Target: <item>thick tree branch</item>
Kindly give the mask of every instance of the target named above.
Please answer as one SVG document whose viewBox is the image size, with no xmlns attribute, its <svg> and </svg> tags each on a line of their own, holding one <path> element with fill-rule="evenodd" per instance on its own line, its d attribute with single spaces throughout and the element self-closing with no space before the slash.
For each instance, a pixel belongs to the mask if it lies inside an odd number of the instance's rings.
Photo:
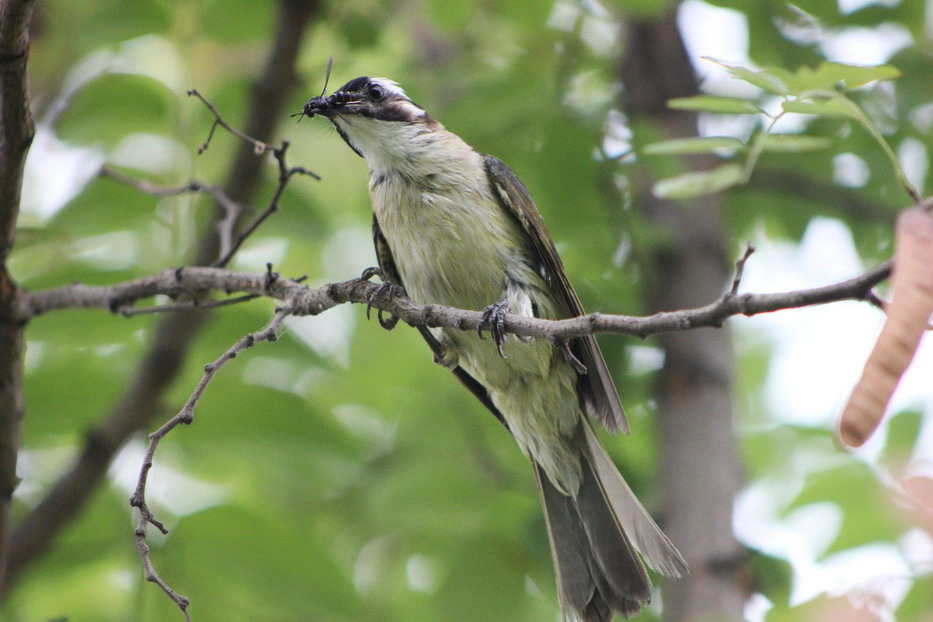
<svg viewBox="0 0 933 622">
<path fill-rule="evenodd" d="M 12 319 L 11 307 L 16 303 L 17 285 L 8 271 L 6 263 L 14 243 L 15 229 L 19 211 L 25 161 L 35 130 L 31 114 L 26 77 L 26 70 L 29 45 L 29 27 L 34 3 L 30 0 L 0 0 L 0 593 L 7 582 L 12 528 L 12 495 L 18 483 L 16 469 L 23 412 L 22 375 L 23 326 Z"/>
<path fill-rule="evenodd" d="M 272 298 L 288 305 L 296 315 L 315 315 L 346 302 L 369 304 L 414 326 L 422 325 L 474 331 L 483 320 L 483 312 L 415 302 L 403 294 L 384 294 L 378 285 L 362 279 L 353 279 L 312 289 L 294 280 L 282 278 L 274 273 L 259 274 L 235 272 L 217 268 L 192 267 L 163 271 L 150 276 L 110 286 L 92 286 L 76 284 L 35 292 L 26 292 L 18 299 L 17 320 L 25 323 L 40 314 L 64 309 L 95 308 L 120 313 L 140 300 L 158 295 L 176 296 L 180 291 L 206 296 L 212 292 L 239 293 Z M 753 316 L 758 314 L 847 300 L 872 300 L 872 288 L 890 276 L 892 264 L 888 261 L 862 274 L 837 283 L 815 288 L 777 293 L 736 293 L 729 291 L 710 304 L 695 308 L 661 312 L 645 317 L 596 313 L 557 321 L 508 314 L 504 315 L 504 330 L 512 334 L 561 341 L 590 334 L 609 333 L 645 337 L 656 334 L 690 330 L 702 327 L 720 327 L 730 317 L 738 315 Z"/>
<path fill-rule="evenodd" d="M 19 209 L 23 170 L 27 154 L 35 133 L 34 123 L 31 115 L 26 78 L 26 71 L 29 43 L 28 27 L 32 14 L 33 4 L 32 0 L 0 0 L 0 265 L 4 265 L 13 245 L 15 227 Z"/>
</svg>

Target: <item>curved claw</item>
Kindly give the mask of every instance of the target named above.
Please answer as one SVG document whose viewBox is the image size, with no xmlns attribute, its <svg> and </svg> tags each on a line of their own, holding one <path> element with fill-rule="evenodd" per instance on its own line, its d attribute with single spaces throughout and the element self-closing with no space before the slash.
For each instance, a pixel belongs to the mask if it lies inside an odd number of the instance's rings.
<svg viewBox="0 0 933 622">
<path fill-rule="evenodd" d="M 569 343 L 565 340 L 555 340 L 555 344 L 561 351 L 565 359 L 576 372 L 579 375 L 586 375 L 588 372 L 587 368 L 583 362 L 579 360 L 573 352 Z"/>
<path fill-rule="evenodd" d="M 362 273 L 360 279 L 364 281 L 369 281 L 374 276 L 378 276 L 383 283 L 387 280 L 383 272 L 380 268 L 376 267 L 367 267 Z"/>
<path fill-rule="evenodd" d="M 382 298 L 389 298 L 404 293 L 404 289 L 388 281 L 384 280 L 377 288 L 369 298 L 367 303 L 366 314 L 367 320 L 371 319 L 371 309 L 373 308 L 374 302 Z M 392 315 L 384 316 L 384 311 L 381 309 L 377 309 L 377 318 L 381 326 L 387 330 L 391 330 L 397 325 L 399 318 Z M 364 276 L 368 273 L 371 269 L 367 269 Z"/>
<path fill-rule="evenodd" d="M 484 310 L 482 319 L 477 327 L 477 333 L 480 339 L 483 339 L 483 331 L 488 329 L 499 354 L 503 359 L 507 358 L 503 352 L 502 347 L 508 339 L 508 335 L 505 331 L 505 314 L 510 311 L 510 305 L 508 301 L 503 300 L 488 306 Z"/>
</svg>

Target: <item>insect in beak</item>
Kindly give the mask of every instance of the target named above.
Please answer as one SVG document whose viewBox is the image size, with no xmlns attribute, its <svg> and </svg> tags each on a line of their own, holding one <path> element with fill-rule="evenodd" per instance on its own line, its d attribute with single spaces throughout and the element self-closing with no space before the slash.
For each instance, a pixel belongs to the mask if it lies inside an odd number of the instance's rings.
<svg viewBox="0 0 933 622">
<path fill-rule="evenodd" d="M 333 65 L 333 57 L 329 57 L 325 77 L 325 82 L 320 95 L 309 100 L 303 108 L 302 112 L 293 114 L 291 117 L 298 117 L 298 123 L 305 116 L 310 118 L 330 105 L 327 98 L 324 97 L 329 81 Z"/>
</svg>

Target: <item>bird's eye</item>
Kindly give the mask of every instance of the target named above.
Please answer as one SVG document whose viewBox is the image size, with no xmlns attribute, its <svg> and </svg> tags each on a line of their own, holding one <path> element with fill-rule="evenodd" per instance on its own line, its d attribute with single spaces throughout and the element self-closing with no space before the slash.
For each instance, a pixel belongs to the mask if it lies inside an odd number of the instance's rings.
<svg viewBox="0 0 933 622">
<path fill-rule="evenodd" d="M 381 86 L 377 84 L 371 84 L 368 88 L 368 95 L 372 101 L 378 101 L 382 100 L 385 96 L 385 89 Z"/>
</svg>

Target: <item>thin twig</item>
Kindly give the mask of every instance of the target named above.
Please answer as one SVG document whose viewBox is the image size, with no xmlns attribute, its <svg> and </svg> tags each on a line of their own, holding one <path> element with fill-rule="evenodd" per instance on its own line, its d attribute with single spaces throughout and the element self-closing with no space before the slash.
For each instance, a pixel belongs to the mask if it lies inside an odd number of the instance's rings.
<svg viewBox="0 0 933 622">
<path fill-rule="evenodd" d="M 756 250 L 754 246 L 748 241 L 744 254 L 735 263 L 736 268 L 730 292 L 730 294 L 734 296 L 738 294 L 738 290 L 743 277 L 745 265 L 750 257 Z"/>
<path fill-rule="evenodd" d="M 320 181 L 320 176 L 312 171 L 301 166 L 291 167 L 287 165 L 286 158 L 289 142 L 284 140 L 279 147 L 273 147 L 238 130 L 227 122 L 212 103 L 195 89 L 188 91 L 188 95 L 197 97 L 215 117 L 207 138 L 199 149 L 199 155 L 208 149 L 217 127 L 222 127 L 235 136 L 253 146 L 256 156 L 271 151 L 278 165 L 278 184 L 266 208 L 240 233 L 236 235 L 236 227 L 246 210 L 245 206 L 233 200 L 219 187 L 192 180 L 181 186 L 159 186 L 148 181 L 133 178 L 106 166 L 101 169 L 101 175 L 131 186 L 144 193 L 154 196 L 165 197 L 194 192 L 207 192 L 224 211 L 224 217 L 218 220 L 216 225 L 220 247 L 217 259 L 211 264 L 216 267 L 226 267 L 244 243 L 280 206 L 279 202 L 291 178 L 296 175 L 305 175 Z"/>
<path fill-rule="evenodd" d="M 209 110 L 215 116 L 207 138 L 197 153 L 202 154 L 209 146 L 217 126 L 222 127 L 235 136 L 252 145 L 256 156 L 271 151 L 277 162 L 279 171 L 278 184 L 269 203 L 264 211 L 239 234 L 235 236 L 235 225 L 239 222 L 243 207 L 237 205 L 238 211 L 231 210 L 224 206 L 227 211 L 226 217 L 217 224 L 221 244 L 219 255 L 212 265 L 216 267 L 223 267 L 227 265 L 246 239 L 256 231 L 268 217 L 279 209 L 279 200 L 292 177 L 297 174 L 309 176 L 317 180 L 321 179 L 319 175 L 303 167 L 288 167 L 286 163 L 286 155 L 289 145 L 288 141 L 283 141 L 279 147 L 274 147 L 269 144 L 254 138 L 236 129 L 225 120 L 213 104 L 195 89 L 188 91 L 188 95 L 197 97 Z"/>
<path fill-rule="evenodd" d="M 197 180 L 191 180 L 186 184 L 178 186 L 161 186 L 145 180 L 139 179 L 126 175 L 107 166 L 101 168 L 100 175 L 128 185 L 145 194 L 160 197 L 176 196 L 187 193 L 204 192 L 210 194 L 218 204 L 222 206 L 229 217 L 236 217 L 243 211 L 243 207 L 235 201 L 219 186 L 204 183 Z"/>
<path fill-rule="evenodd" d="M 219 206 L 223 209 L 224 217 L 218 221 L 216 226 L 220 232 L 221 253 L 225 254 L 230 252 L 232 233 L 241 216 L 245 210 L 244 206 L 234 200 L 219 186 L 204 183 L 197 180 L 191 180 L 186 184 L 175 186 L 161 186 L 144 179 L 139 179 L 126 175 L 107 166 L 103 166 L 100 171 L 99 175 L 130 186 L 142 193 L 158 197 L 168 197 L 177 196 L 188 193 L 198 193 L 203 192 L 209 194 Z"/>
<path fill-rule="evenodd" d="M 254 153 L 259 156 L 273 148 L 266 143 L 256 139 L 242 132 L 231 125 L 222 117 L 214 105 L 203 96 L 200 92 L 195 89 L 191 89 L 186 93 L 190 96 L 197 97 L 211 112 L 215 116 L 207 138 L 197 152 L 201 154 L 208 149 L 216 127 L 221 126 L 229 132 L 244 141 L 253 145 Z"/>
<path fill-rule="evenodd" d="M 885 311 L 888 301 L 885 300 L 880 296 L 873 290 L 870 290 L 866 296 L 866 300 L 881 311 Z"/>
<path fill-rule="evenodd" d="M 165 535 L 168 531 L 164 525 L 156 519 L 146 500 L 146 488 L 155 453 L 161 440 L 178 425 L 188 425 L 194 421 L 194 410 L 205 390 L 220 368 L 243 351 L 263 341 L 273 342 L 277 339 L 278 331 L 284 319 L 292 313 L 292 307 L 284 306 L 277 309 L 275 315 L 265 328 L 257 332 L 248 334 L 240 339 L 217 359 L 204 367 L 204 374 L 181 410 L 162 426 L 149 436 L 149 445 L 139 475 L 136 488 L 130 500 L 130 506 L 138 509 L 139 513 L 134 534 L 137 546 L 143 564 L 146 580 L 154 583 L 160 587 L 179 608 L 189 622 L 191 618 L 187 610 L 191 600 L 172 589 L 158 574 L 152 562 L 147 539 L 148 525 L 152 525 Z"/>
<path fill-rule="evenodd" d="M 246 294 L 244 295 L 227 299 L 204 302 L 194 299 L 188 303 L 157 305 L 146 307 L 128 307 L 119 309 L 119 313 L 126 317 L 141 315 L 183 311 L 192 310 L 208 310 L 231 305 L 240 304 L 261 297 L 257 294 Z"/>
<path fill-rule="evenodd" d="M 235 241 L 224 243 L 227 251 L 222 250 L 220 257 L 214 263 L 214 267 L 222 267 L 226 266 L 248 237 L 254 233 L 265 221 L 269 217 L 279 209 L 279 201 L 287 185 L 292 177 L 297 174 L 310 176 L 317 180 L 321 179 L 319 175 L 302 167 L 288 167 L 286 163 L 286 153 L 289 146 L 289 141 L 283 141 L 280 147 L 273 149 L 273 155 L 278 163 L 279 173 L 278 184 L 266 209 L 260 214 L 237 236 Z M 231 229 L 229 232 L 221 232 L 221 239 L 226 241 L 232 239 L 233 233 Z"/>
<path fill-rule="evenodd" d="M 188 193 L 208 191 L 209 186 L 196 180 L 192 180 L 185 184 L 177 186 L 161 186 L 144 179 L 135 178 L 124 174 L 106 165 L 99 171 L 100 176 L 108 178 L 129 186 L 144 194 L 160 197 L 167 197 L 176 196 Z"/>
</svg>

